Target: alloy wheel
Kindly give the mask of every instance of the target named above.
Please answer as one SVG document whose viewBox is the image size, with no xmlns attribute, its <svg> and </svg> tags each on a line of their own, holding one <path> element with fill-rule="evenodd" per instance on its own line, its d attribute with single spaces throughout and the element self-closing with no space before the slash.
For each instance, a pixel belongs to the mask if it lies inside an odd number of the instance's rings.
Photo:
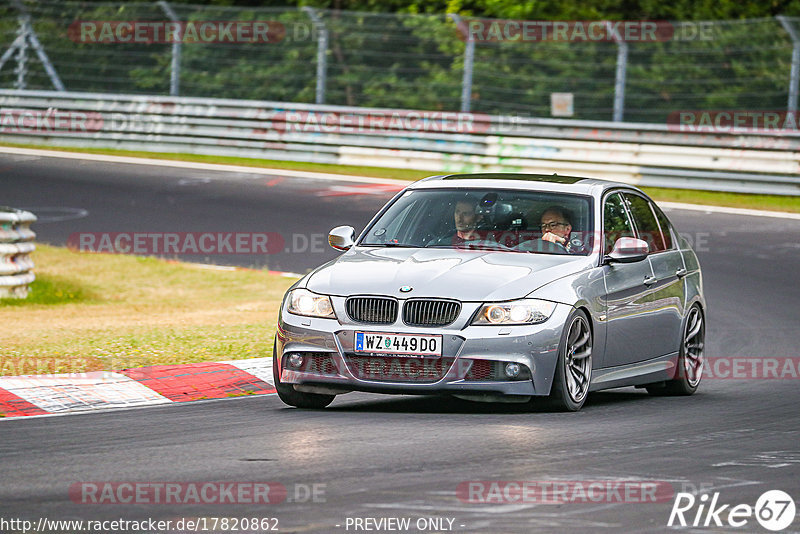
<svg viewBox="0 0 800 534">
<path fill-rule="evenodd" d="M 691 307 L 687 321 L 687 325 L 684 337 L 684 348 L 683 369 L 689 386 L 694 388 L 698 385 L 702 376 L 702 372 L 704 363 L 704 345 L 705 329 L 703 317 L 698 307 Z"/>
<path fill-rule="evenodd" d="M 585 318 L 579 315 L 575 317 L 572 321 L 567 339 L 567 348 L 565 356 L 566 381 L 569 396 L 576 403 L 581 402 L 588 392 L 592 365 L 591 361 L 592 349 L 592 338 L 588 323 Z"/>
</svg>

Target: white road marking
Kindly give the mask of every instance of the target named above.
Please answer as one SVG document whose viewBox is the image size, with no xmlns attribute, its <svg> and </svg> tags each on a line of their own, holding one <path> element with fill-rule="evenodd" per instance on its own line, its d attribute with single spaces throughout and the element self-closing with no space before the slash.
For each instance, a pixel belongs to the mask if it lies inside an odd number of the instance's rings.
<svg viewBox="0 0 800 534">
<path fill-rule="evenodd" d="M 272 357 L 264 357 L 262 358 L 255 358 L 249 359 L 218 362 L 219 363 L 231 365 L 238 368 L 243 371 L 248 373 L 271 385 L 274 385 L 272 367 Z"/>
<path fill-rule="evenodd" d="M 800 453 L 793 451 L 772 451 L 768 452 L 761 452 L 744 459 L 723 462 L 712 464 L 712 467 L 745 466 L 754 467 L 777 468 L 789 467 L 795 464 L 800 464 Z"/>
<path fill-rule="evenodd" d="M 276 175 L 330 181 L 343 181 L 363 183 L 409 185 L 412 181 L 338 174 L 230 165 L 156 159 L 67 152 L 53 150 L 31 149 L 0 146 L 0 153 L 40 157 L 51 157 L 112 163 L 119 163 L 193 169 L 212 171 L 262 175 Z M 800 220 L 800 214 L 776 211 L 746 209 L 671 202 L 657 202 L 664 208 L 701 211 L 711 214 L 716 213 L 782 218 Z"/>
<path fill-rule="evenodd" d="M 657 201 L 658 205 L 663 208 L 670 209 L 700 211 L 710 214 L 718 213 L 738 215 L 755 216 L 779 218 L 800 220 L 800 213 L 794 213 L 775 211 L 727 207 L 713 206 L 671 202 Z"/>
<path fill-rule="evenodd" d="M 211 178 L 186 178 L 178 180 L 178 186 L 191 186 L 198 185 L 207 184 L 211 182 Z"/>
<path fill-rule="evenodd" d="M 331 181 L 346 181 L 362 183 L 397 184 L 408 185 L 411 181 L 337 174 L 243 166 L 157 159 L 81 153 L 65 152 L 54 150 L 31 149 L 0 146 L 0 153 L 92 161 L 170 167 L 212 171 L 262 175 L 277 175 Z"/>
<path fill-rule="evenodd" d="M 38 219 L 35 224 L 58 222 L 83 218 L 89 215 L 88 210 L 82 208 L 60 207 L 20 207 L 20 209 L 34 213 Z"/>
<path fill-rule="evenodd" d="M 71 412 L 85 410 L 105 409 L 143 405 L 168 404 L 172 401 L 130 378 L 122 374 L 110 372 L 93 372 L 77 375 L 23 376 L 17 377 L 0 377 L 0 387 L 51 413 Z"/>
</svg>

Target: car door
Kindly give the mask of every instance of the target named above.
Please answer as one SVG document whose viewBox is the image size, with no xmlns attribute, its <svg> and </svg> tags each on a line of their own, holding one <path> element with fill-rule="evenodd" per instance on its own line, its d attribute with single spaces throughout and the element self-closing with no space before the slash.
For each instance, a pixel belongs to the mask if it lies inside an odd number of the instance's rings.
<svg viewBox="0 0 800 534">
<path fill-rule="evenodd" d="M 610 263 L 603 266 L 606 291 L 606 310 L 607 332 L 604 366 L 609 367 L 621 365 L 647 359 L 658 355 L 649 342 L 648 334 L 656 324 L 649 303 L 651 291 L 646 284 L 654 278 L 650 262 L 646 259 L 641 261 L 630 263 Z M 603 208 L 603 234 L 605 254 L 610 253 L 617 239 L 621 237 L 637 237 L 636 231 L 630 216 L 628 208 L 621 192 L 612 192 L 605 197 Z"/>
<path fill-rule="evenodd" d="M 682 316 L 685 300 L 685 295 L 683 277 L 686 272 L 682 255 L 674 244 L 671 226 L 665 215 L 648 199 L 635 193 L 623 193 L 639 238 L 649 243 L 651 253 L 648 257 L 655 278 L 649 286 L 648 304 L 653 324 L 647 336 L 648 343 L 651 347 L 651 354 L 659 356 L 678 351 L 681 338 Z"/>
</svg>

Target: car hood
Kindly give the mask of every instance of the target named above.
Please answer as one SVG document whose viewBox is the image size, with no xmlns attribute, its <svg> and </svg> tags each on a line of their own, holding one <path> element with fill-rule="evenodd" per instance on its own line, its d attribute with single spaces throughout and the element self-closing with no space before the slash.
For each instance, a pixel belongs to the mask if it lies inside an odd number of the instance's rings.
<svg viewBox="0 0 800 534">
<path fill-rule="evenodd" d="M 362 248 L 352 249 L 335 260 L 320 267 L 307 278 L 306 286 L 309 290 L 324 294 L 343 296 L 358 294 L 374 294 L 401 297 L 437 297 L 452 298 L 464 301 L 499 301 L 521 298 L 552 281 L 589 268 L 593 262 L 586 256 L 576 256 L 448 249 L 388 248 Z M 411 292 L 400 292 L 402 286 L 411 286 Z"/>
</svg>

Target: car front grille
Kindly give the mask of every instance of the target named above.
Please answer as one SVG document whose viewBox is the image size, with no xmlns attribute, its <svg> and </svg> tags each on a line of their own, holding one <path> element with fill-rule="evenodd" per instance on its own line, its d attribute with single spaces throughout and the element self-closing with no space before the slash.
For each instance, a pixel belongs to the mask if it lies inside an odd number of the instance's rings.
<svg viewBox="0 0 800 534">
<path fill-rule="evenodd" d="M 443 379 L 454 362 L 454 358 L 429 358 L 394 356 L 385 356 L 377 357 L 348 353 L 344 356 L 349 370 L 356 378 L 364 380 L 387 382 L 418 383 L 433 383 Z"/>
<path fill-rule="evenodd" d="M 406 301 L 403 310 L 403 320 L 407 325 L 424 327 L 449 325 L 455 321 L 459 314 L 461 309 L 461 304 L 456 301 L 437 299 L 414 299 Z"/>
<path fill-rule="evenodd" d="M 346 311 L 351 320 L 362 323 L 375 324 L 390 324 L 394 323 L 398 312 L 398 303 L 395 299 L 382 297 L 352 297 L 347 299 L 346 304 Z"/>
</svg>

